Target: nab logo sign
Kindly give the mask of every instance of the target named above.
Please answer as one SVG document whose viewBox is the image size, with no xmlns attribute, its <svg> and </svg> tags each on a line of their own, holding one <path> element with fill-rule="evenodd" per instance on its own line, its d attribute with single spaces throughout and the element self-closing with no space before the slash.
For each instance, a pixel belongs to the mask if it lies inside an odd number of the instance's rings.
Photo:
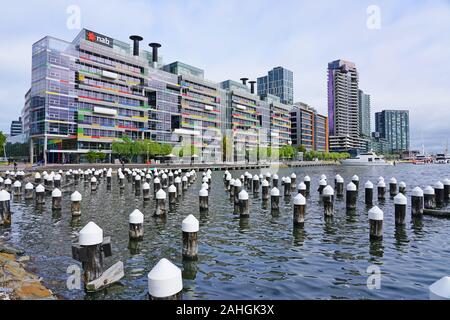
<svg viewBox="0 0 450 320">
<path fill-rule="evenodd" d="M 90 31 L 86 31 L 86 40 L 104 45 L 112 48 L 113 46 L 113 40 L 110 38 L 94 32 Z"/>
</svg>

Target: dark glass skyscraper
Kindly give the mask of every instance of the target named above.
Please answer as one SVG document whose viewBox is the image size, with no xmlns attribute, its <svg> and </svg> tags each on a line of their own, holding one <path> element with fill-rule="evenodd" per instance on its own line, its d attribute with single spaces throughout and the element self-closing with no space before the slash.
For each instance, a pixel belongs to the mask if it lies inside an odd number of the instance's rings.
<svg viewBox="0 0 450 320">
<path fill-rule="evenodd" d="M 293 104 L 294 99 L 293 96 L 293 72 L 289 70 L 282 67 L 276 67 L 269 71 L 267 76 L 259 77 L 257 80 L 257 94 L 263 98 L 269 94 L 279 97 L 281 102 L 285 104 Z"/>
<path fill-rule="evenodd" d="M 409 150 L 410 146 L 409 116 L 409 111 L 405 110 L 383 110 L 383 111 L 375 113 L 375 120 L 376 130 L 379 134 L 380 138 L 386 139 L 389 143 L 392 151 L 396 153 Z"/>
</svg>

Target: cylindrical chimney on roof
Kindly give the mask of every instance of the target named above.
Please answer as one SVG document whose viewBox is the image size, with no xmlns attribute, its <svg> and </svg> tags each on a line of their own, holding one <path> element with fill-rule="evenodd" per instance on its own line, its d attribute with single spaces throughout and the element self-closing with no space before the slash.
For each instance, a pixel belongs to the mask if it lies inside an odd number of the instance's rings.
<svg viewBox="0 0 450 320">
<path fill-rule="evenodd" d="M 250 80 L 247 78 L 243 78 L 239 79 L 241 80 L 243 85 L 246 85 L 247 84 L 247 80 Z"/>
<path fill-rule="evenodd" d="M 139 56 L 139 42 L 143 40 L 143 38 L 141 36 L 137 35 L 132 35 L 129 37 L 132 41 L 133 39 L 133 55 L 135 56 Z"/>
<path fill-rule="evenodd" d="M 254 84 L 255 86 L 256 81 L 249 81 L 250 85 L 251 94 L 254 94 L 255 89 Z"/>
<path fill-rule="evenodd" d="M 157 43 L 150 43 L 149 45 L 152 49 L 152 59 L 153 63 L 156 63 L 158 60 L 158 48 L 162 47 L 161 46 L 161 44 Z"/>
</svg>

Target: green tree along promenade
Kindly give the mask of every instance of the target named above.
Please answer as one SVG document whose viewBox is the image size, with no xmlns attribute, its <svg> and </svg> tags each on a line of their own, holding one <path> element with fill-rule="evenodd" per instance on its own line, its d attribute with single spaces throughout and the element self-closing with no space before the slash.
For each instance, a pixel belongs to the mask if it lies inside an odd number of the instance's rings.
<svg viewBox="0 0 450 320">
<path fill-rule="evenodd" d="M 121 142 L 113 142 L 112 147 L 112 153 L 126 159 L 130 162 L 134 160 L 139 156 L 141 156 L 148 161 L 158 156 L 165 156 L 169 155 L 172 151 L 172 145 L 164 143 L 159 143 L 148 139 L 140 140 L 132 140 L 128 137 L 124 137 Z"/>
</svg>

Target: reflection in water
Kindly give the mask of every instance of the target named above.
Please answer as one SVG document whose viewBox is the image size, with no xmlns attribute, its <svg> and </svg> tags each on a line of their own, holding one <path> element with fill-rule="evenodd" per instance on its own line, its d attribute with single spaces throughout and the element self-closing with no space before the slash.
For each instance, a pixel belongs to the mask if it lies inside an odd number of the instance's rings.
<svg viewBox="0 0 450 320">
<path fill-rule="evenodd" d="M 369 248 L 369 252 L 371 256 L 382 257 L 383 257 L 384 251 L 383 240 L 370 240 Z"/>
<path fill-rule="evenodd" d="M 382 295 L 371 293 L 361 282 L 361 275 L 348 273 L 345 277 L 342 270 L 366 270 L 369 261 L 383 264 L 383 270 L 397 283 L 401 283 L 402 298 L 427 298 L 427 285 L 442 276 L 450 262 L 450 253 L 443 249 L 442 243 L 446 243 L 450 226 L 450 220 L 426 217 L 422 220 L 414 220 L 402 230 L 396 230 L 393 217 L 394 203 L 388 196 L 382 205 L 374 198 L 374 204 L 379 205 L 385 214 L 384 241 L 369 241 L 368 217 L 363 192 L 359 193 L 356 211 L 345 211 L 345 201 L 336 201 L 334 218 L 324 218 L 324 207 L 316 190 L 320 173 L 331 177 L 338 173 L 348 180 L 355 174 L 366 180 L 376 181 L 379 176 L 395 177 L 410 186 L 431 184 L 442 176 L 442 167 L 398 165 L 394 170 L 387 168 L 316 167 L 280 169 L 278 175 L 287 175 L 295 171 L 300 180 L 307 174 L 312 177 L 311 188 L 312 192 L 307 201 L 307 211 L 304 228 L 293 228 L 292 205 L 281 199 L 279 214 L 271 215 L 270 200 L 262 201 L 261 195 L 250 204 L 251 216 L 244 220 L 233 214 L 233 204 L 223 187 L 222 172 L 213 172 L 208 214 L 199 213 L 198 194 L 201 183 L 200 179 L 177 199 L 178 204 L 163 218 L 153 217 L 155 209 L 155 196 L 152 189 L 149 202 L 137 197 L 130 183 L 121 190 L 114 174 L 111 190 L 107 190 L 105 180 L 100 181 L 96 195 L 91 193 L 89 183 L 75 187 L 83 196 L 81 217 L 72 219 L 70 211 L 70 192 L 63 195 L 61 216 L 51 211 L 51 195 L 45 198 L 46 203 L 36 208 L 34 201 L 11 202 L 13 217 L 12 229 L 0 229 L 0 236 L 18 247 L 25 248 L 26 254 L 33 257 L 29 264 L 54 292 L 67 299 L 146 299 L 147 285 L 147 274 L 160 259 L 166 258 L 182 269 L 186 282 L 187 298 L 192 299 L 304 299 L 327 299 L 337 297 L 349 299 L 383 298 L 398 299 L 399 286 L 384 286 Z M 76 263 L 71 257 L 71 245 L 78 240 L 78 231 L 91 220 L 104 229 L 104 236 L 111 236 L 115 261 L 120 260 L 126 265 L 122 286 L 115 286 L 99 293 L 86 295 L 83 290 L 68 290 L 66 286 L 67 275 L 62 267 Z M 199 242 L 199 261 L 183 261 L 181 251 L 181 223 L 191 213 L 200 220 Z M 136 208 L 144 213 L 145 238 L 140 242 L 129 241 L 128 215 Z M 292 273 L 301 274 L 303 280 L 293 279 Z M 234 178 L 244 172 L 231 171 Z M 409 254 L 402 254 L 406 247 Z M 107 259 L 107 266 L 114 261 Z"/>
<path fill-rule="evenodd" d="M 357 214 L 355 209 L 346 209 L 346 222 L 350 224 L 353 223 L 357 223 L 359 218 Z"/>
<path fill-rule="evenodd" d="M 409 243 L 408 237 L 405 228 L 405 226 L 401 225 L 403 226 L 396 226 L 395 229 L 395 237 L 396 241 L 395 243 L 397 248 L 399 249 L 402 247 L 403 247 Z"/>
<path fill-rule="evenodd" d="M 307 234 L 303 226 L 295 226 L 293 229 L 293 236 L 294 238 L 293 245 L 302 247 L 307 236 Z"/>
<path fill-rule="evenodd" d="M 129 242 L 128 249 L 129 247 L 130 253 L 131 255 L 135 255 L 140 254 L 141 250 L 141 240 L 134 239 L 130 239 Z"/>
<path fill-rule="evenodd" d="M 250 230 L 250 218 L 239 218 L 239 229 L 242 233 L 242 231 Z"/>
<path fill-rule="evenodd" d="M 79 216 L 74 216 L 76 217 L 72 217 L 71 220 L 70 226 L 74 229 L 77 229 L 81 227 L 81 217 Z"/>
<path fill-rule="evenodd" d="M 417 239 L 422 239 L 425 234 L 423 230 L 423 219 L 420 217 L 413 217 L 411 221 L 411 228 L 413 232 L 417 237 Z"/>
<path fill-rule="evenodd" d="M 182 278 L 188 280 L 195 280 L 198 270 L 198 262 L 194 260 L 195 261 L 189 260 L 183 260 L 182 265 L 183 263 Z"/>
</svg>

